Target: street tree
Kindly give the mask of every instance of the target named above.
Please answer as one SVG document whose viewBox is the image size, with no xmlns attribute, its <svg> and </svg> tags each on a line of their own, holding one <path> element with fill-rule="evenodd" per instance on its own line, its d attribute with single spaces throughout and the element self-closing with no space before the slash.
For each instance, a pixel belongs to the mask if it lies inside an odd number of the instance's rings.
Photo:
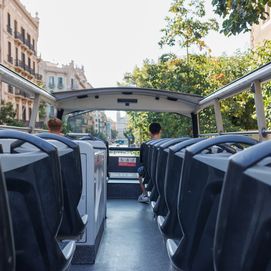
<svg viewBox="0 0 271 271">
<path fill-rule="evenodd" d="M 244 32 L 250 31 L 253 24 L 259 24 L 261 20 L 267 19 L 270 15 L 268 12 L 268 6 L 270 10 L 271 4 L 271 0 L 249 0 L 251 1 L 243 0 L 238 0 L 234 1 L 230 0 L 212 0 L 212 4 L 215 8 L 214 11 L 223 18 L 222 28 L 221 32 L 223 32 L 226 36 L 235 35 Z"/>
<path fill-rule="evenodd" d="M 159 43 L 161 47 L 165 45 L 172 46 L 177 45 L 181 47 L 186 49 L 187 62 L 189 59 L 189 48 L 192 46 L 196 46 L 201 50 L 205 49 L 210 50 L 207 45 L 204 39 L 207 36 L 209 32 L 213 30 L 218 31 L 218 22 L 214 19 L 207 19 L 204 4 L 204 0 L 174 0 L 169 10 L 170 16 L 165 17 L 166 23 L 166 27 L 161 30 L 163 35 Z"/>
</svg>

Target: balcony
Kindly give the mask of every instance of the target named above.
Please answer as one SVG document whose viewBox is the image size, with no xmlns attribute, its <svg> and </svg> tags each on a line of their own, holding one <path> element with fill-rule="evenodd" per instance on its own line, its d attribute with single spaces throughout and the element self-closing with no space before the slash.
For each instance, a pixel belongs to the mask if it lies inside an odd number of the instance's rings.
<svg viewBox="0 0 271 271">
<path fill-rule="evenodd" d="M 30 80 L 31 79 L 33 78 L 35 74 L 34 70 L 23 61 L 18 59 L 15 59 L 15 70 L 18 72 L 22 73 L 23 76 L 27 76 Z"/>
<path fill-rule="evenodd" d="M 21 96 L 19 97 L 27 98 L 28 96 L 26 93 L 19 89 L 15 89 L 15 96 Z"/>
<path fill-rule="evenodd" d="M 17 31 L 14 31 L 15 43 L 16 41 L 19 45 L 20 43 L 22 47 L 25 51 L 27 49 L 26 40 L 24 35 L 21 35 L 23 34 Z"/>
<path fill-rule="evenodd" d="M 25 46 L 26 44 L 29 53 L 31 54 L 35 53 L 33 54 L 36 55 L 36 52 L 33 44 L 31 44 L 31 41 L 27 39 L 25 41 Z"/>
<path fill-rule="evenodd" d="M 13 64 L 13 57 L 11 55 L 7 55 L 7 59 L 10 64 Z"/>
<path fill-rule="evenodd" d="M 15 39 L 21 42 L 22 42 L 23 38 L 22 40 L 22 34 L 20 32 L 16 31 L 14 31 L 14 35 Z"/>
<path fill-rule="evenodd" d="M 24 61 L 20 60 L 18 60 L 18 66 L 22 68 L 24 70 L 26 70 L 27 65 L 26 64 Z"/>
<path fill-rule="evenodd" d="M 31 49 L 31 41 L 27 39 L 26 38 L 25 43 L 28 47 L 29 48 Z"/>
<path fill-rule="evenodd" d="M 35 74 L 35 76 L 36 80 L 41 81 L 42 81 L 42 75 L 40 74 Z"/>
<path fill-rule="evenodd" d="M 7 25 L 7 31 L 11 36 L 13 33 L 13 31 L 10 25 Z"/>
</svg>

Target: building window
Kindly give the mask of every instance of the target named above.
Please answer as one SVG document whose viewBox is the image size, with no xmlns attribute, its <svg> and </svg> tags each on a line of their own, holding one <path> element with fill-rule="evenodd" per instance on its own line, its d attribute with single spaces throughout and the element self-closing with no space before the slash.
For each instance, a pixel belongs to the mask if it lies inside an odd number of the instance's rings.
<svg viewBox="0 0 271 271">
<path fill-rule="evenodd" d="M 21 66 L 24 70 L 25 69 L 26 63 L 25 54 L 23 53 L 21 53 Z"/>
<path fill-rule="evenodd" d="M 32 39 L 32 49 L 35 53 L 35 41 L 36 40 Z"/>
<path fill-rule="evenodd" d="M 54 77 L 53 76 L 49 76 L 49 81 L 48 85 L 50 89 L 54 89 L 55 87 Z"/>
<path fill-rule="evenodd" d="M 7 14 L 8 26 L 11 26 L 11 17 L 9 13 Z"/>
<path fill-rule="evenodd" d="M 31 72 L 31 60 L 29 56 L 28 59 L 28 64 L 27 69 L 30 74 Z"/>
<path fill-rule="evenodd" d="M 33 60 L 33 74 L 35 74 L 35 62 Z"/>
<path fill-rule="evenodd" d="M 10 33 L 12 35 L 11 21 L 11 17 L 9 13 L 7 15 L 7 29 L 8 33 Z"/>
<path fill-rule="evenodd" d="M 13 94 L 13 86 L 9 85 L 8 86 L 8 92 L 12 94 Z"/>
<path fill-rule="evenodd" d="M 15 51 L 15 65 L 18 66 L 19 66 L 18 55 L 18 49 L 16 46 Z"/>
<path fill-rule="evenodd" d="M 63 78 L 62 77 L 58 77 L 58 86 L 57 84 L 58 89 L 63 89 Z"/>
<path fill-rule="evenodd" d="M 21 35 L 23 43 L 25 43 L 25 30 L 22 26 L 21 28 Z"/>
<path fill-rule="evenodd" d="M 16 37 L 18 25 L 16 20 L 14 20 L 14 31 L 15 37 Z"/>
<path fill-rule="evenodd" d="M 26 121 L 26 108 L 23 104 L 22 109 L 22 120 L 25 121 Z"/>
<path fill-rule="evenodd" d="M 27 46 L 31 49 L 31 37 L 29 33 L 27 33 L 27 38 L 26 42 Z"/>
<path fill-rule="evenodd" d="M 31 118 L 32 110 L 29 106 L 28 111 L 29 114 L 28 115 L 29 121 Z"/>
<path fill-rule="evenodd" d="M 13 59 L 11 55 L 11 42 L 8 42 L 8 57 L 7 55 L 8 59 L 8 62 L 12 64 L 13 64 Z"/>
<path fill-rule="evenodd" d="M 71 89 L 74 89 L 74 80 L 75 79 L 71 78 Z"/>
<path fill-rule="evenodd" d="M 16 104 L 16 118 L 19 119 L 19 104 Z"/>
<path fill-rule="evenodd" d="M 54 106 L 50 106 L 49 118 L 50 117 L 54 117 L 54 115 L 55 111 Z"/>
</svg>

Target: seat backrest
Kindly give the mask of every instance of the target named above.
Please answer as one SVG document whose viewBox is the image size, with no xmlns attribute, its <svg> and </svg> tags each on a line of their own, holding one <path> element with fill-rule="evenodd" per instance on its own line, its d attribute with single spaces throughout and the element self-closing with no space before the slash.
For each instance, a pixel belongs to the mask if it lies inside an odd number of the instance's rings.
<svg viewBox="0 0 271 271">
<path fill-rule="evenodd" d="M 169 147 L 175 145 L 188 139 L 188 138 L 183 137 L 185 138 L 178 138 L 172 139 L 166 142 L 161 145 L 158 151 L 157 160 L 157 165 L 156 169 L 154 186 L 157 191 L 157 198 L 155 206 L 153 210 L 156 215 L 161 215 L 165 216 L 167 212 L 166 206 L 164 198 L 164 185 L 165 175 L 168 159 Z"/>
<path fill-rule="evenodd" d="M 140 162 L 144 167 L 145 174 L 144 178 L 144 182 L 147 184 L 150 178 L 148 170 L 148 158 L 150 151 L 150 144 L 154 141 L 152 140 L 148 140 L 150 141 L 143 142 L 140 149 Z"/>
<path fill-rule="evenodd" d="M 177 206 L 178 190 L 180 181 L 184 152 L 185 148 L 191 145 L 203 140 L 203 138 L 195 138 L 191 139 L 188 139 L 184 141 L 173 146 L 169 147 L 168 161 L 167 162 L 165 175 L 164 192 L 165 201 L 167 212 L 164 223 L 161 227 L 162 232 L 169 238 L 177 239 L 181 238 L 181 229 L 178 221 L 177 210 Z"/>
<path fill-rule="evenodd" d="M 266 271 L 271 270 L 271 260 L 270 256 L 271 240 L 271 162 L 271 142 L 267 141 L 251 147 L 231 157 L 221 196 L 215 232 L 214 249 L 214 263 L 216 271 L 232 270 L 245 271 Z"/>
<path fill-rule="evenodd" d="M 15 269 L 15 252 L 13 236 L 12 224 L 10 214 L 10 210 L 9 206 L 7 193 L 5 179 L 1 169 L 0 167 L 0 256 L 1 254 L 0 261 L 0 270 L 7 271 L 14 271 Z"/>
<path fill-rule="evenodd" d="M 187 148 L 185 154 L 181 179 L 181 185 L 179 186 L 178 205 L 178 214 L 183 233 L 182 241 L 180 243 L 176 257 L 177 265 L 184 270 L 212 270 L 213 266 L 212 261 L 212 254 L 215 223 L 221 189 L 229 158 L 232 154 L 233 149 L 230 143 L 238 144 L 253 145 L 258 142 L 245 136 L 220 136 L 215 138 L 211 138 L 197 143 Z"/>
<path fill-rule="evenodd" d="M 0 132 L 0 144 L 2 139 L 9 138 L 29 143 L 34 146 L 25 153 L 6 153 L 0 155 L 3 170 L 6 181 L 13 225 L 16 254 L 16 270 L 38 270 L 42 271 L 53 270 L 64 270 L 69 266 L 72 256 L 72 252 L 65 256 L 56 239 L 59 227 L 61 223 L 63 212 L 63 198 L 62 183 L 59 160 L 56 148 L 51 144 L 40 138 L 24 133 L 15 131 L 4 130 Z M 16 141 L 11 147 L 12 149 L 16 145 Z M 74 246 L 71 246 L 71 251 L 74 251 Z"/>
<path fill-rule="evenodd" d="M 147 166 L 147 173 L 149 177 L 149 180 L 148 185 L 146 189 L 149 191 L 151 191 L 153 187 L 153 177 L 155 172 L 156 166 L 156 161 L 154 161 L 154 159 L 156 160 L 156 150 L 159 145 L 168 140 L 168 138 L 161 138 L 163 139 L 158 139 L 151 142 L 149 146 L 149 150 Z"/>
<path fill-rule="evenodd" d="M 80 238 L 84 232 L 86 226 L 83 222 L 81 217 L 78 211 L 78 205 L 81 197 L 82 191 L 82 173 L 80 152 L 78 144 L 71 140 L 65 137 L 49 133 L 43 133 L 37 135 L 55 146 L 58 150 L 59 158 L 61 167 L 61 171 L 63 183 L 64 209 L 62 222 L 60 228 L 58 232 L 58 238 L 66 240 L 75 239 L 80 239 Z"/>
</svg>

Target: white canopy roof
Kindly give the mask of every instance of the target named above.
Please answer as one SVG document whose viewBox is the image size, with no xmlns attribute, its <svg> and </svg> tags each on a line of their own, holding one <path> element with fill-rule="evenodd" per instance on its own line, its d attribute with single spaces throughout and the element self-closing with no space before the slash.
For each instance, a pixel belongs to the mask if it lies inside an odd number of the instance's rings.
<svg viewBox="0 0 271 271">
<path fill-rule="evenodd" d="M 80 90 L 57 92 L 53 93 L 53 95 L 56 99 L 57 108 L 64 110 L 64 114 L 66 114 L 77 111 L 94 110 L 112 110 L 135 111 L 171 112 L 178 113 L 190 117 L 191 115 L 196 109 L 200 101 L 203 97 L 196 95 L 170 91 L 128 87 L 110 87 L 108 88 L 96 88 Z"/>
</svg>

